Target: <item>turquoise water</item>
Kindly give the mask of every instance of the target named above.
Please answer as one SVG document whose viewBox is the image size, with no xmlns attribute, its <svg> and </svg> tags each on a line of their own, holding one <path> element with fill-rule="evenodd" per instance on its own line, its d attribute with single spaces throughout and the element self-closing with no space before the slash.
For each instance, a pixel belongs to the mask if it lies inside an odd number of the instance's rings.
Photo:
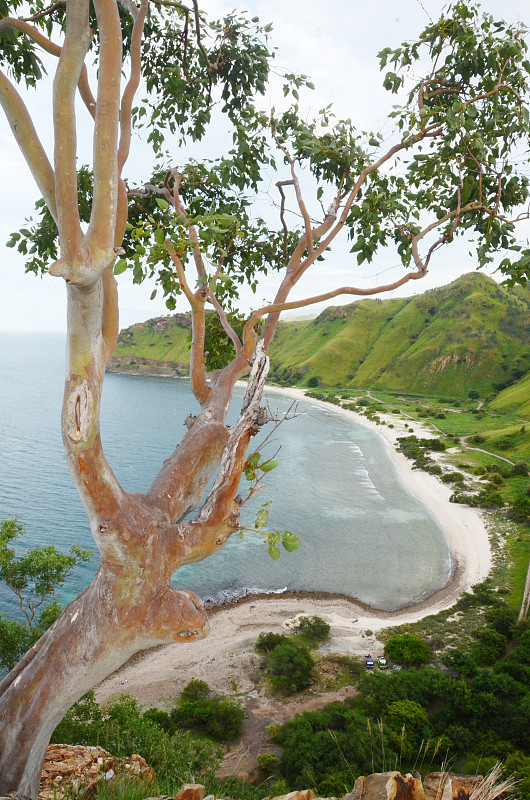
<svg viewBox="0 0 530 800">
<path fill-rule="evenodd" d="M 182 568 L 174 577 L 175 586 L 192 589 L 212 603 L 250 592 L 286 589 L 343 593 L 383 609 L 395 609 L 428 596 L 446 583 L 450 572 L 450 557 L 441 531 L 424 507 L 407 493 L 378 435 L 333 411 L 303 400 L 294 419 L 280 425 L 266 451 L 270 458 L 278 451 L 279 467 L 268 475 L 267 485 L 253 509 L 244 509 L 250 523 L 260 502 L 271 500 L 270 523 L 273 528 L 291 530 L 301 538 L 301 548 L 293 554 L 283 552 L 278 563 L 270 560 L 260 536 L 246 534 L 242 541 L 234 536 L 223 550 L 200 563 Z M 64 368 L 64 339 L 57 334 L 0 334 L 0 517 L 17 516 L 28 526 L 23 548 L 51 544 L 66 548 L 73 543 L 94 547 L 84 512 L 71 481 L 63 455 L 59 424 Z M 102 406 L 102 438 L 109 461 L 127 491 L 144 491 L 185 430 L 183 419 L 197 408 L 187 381 L 119 375 L 107 375 Z M 89 583 L 97 567 L 96 555 L 89 564 L 80 566 L 71 578 L 62 599 L 69 600 Z M 284 413 L 292 401 L 271 390 L 266 397 L 272 412 Z M 0 586 L 0 613 L 13 611 L 10 594 Z M 243 396 L 238 390 L 235 402 Z"/>
</svg>

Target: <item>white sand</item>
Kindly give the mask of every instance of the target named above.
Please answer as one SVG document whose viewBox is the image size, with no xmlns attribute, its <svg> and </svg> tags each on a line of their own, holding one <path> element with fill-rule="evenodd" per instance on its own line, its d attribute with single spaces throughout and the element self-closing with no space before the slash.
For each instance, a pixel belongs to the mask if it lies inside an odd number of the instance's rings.
<svg viewBox="0 0 530 800">
<path fill-rule="evenodd" d="M 244 693 L 254 689 L 253 672 L 257 658 L 253 653 L 253 644 L 261 631 L 287 631 L 289 624 L 299 615 L 320 615 L 331 625 L 332 640 L 323 650 L 377 655 L 383 647 L 376 637 L 377 632 L 386 627 L 414 621 L 452 606 L 463 591 L 485 578 L 491 569 L 491 555 L 487 532 L 479 512 L 467 506 L 449 503 L 450 490 L 434 476 L 411 467 L 411 462 L 395 450 L 397 438 L 407 432 L 422 436 L 433 434 L 426 427 L 408 420 L 409 427 L 405 430 L 403 418 L 379 416 L 395 426 L 377 425 L 362 415 L 324 403 L 325 407 L 367 426 L 384 438 L 389 456 L 395 464 L 407 490 L 427 507 L 444 532 L 453 561 L 452 576 L 447 586 L 422 602 L 395 612 L 379 612 L 347 598 L 312 594 L 306 595 L 286 595 L 251 598 L 210 613 L 210 633 L 205 639 L 170 645 L 140 655 L 104 682 L 96 692 L 101 703 L 117 695 L 129 692 L 143 704 L 164 703 L 164 698 L 172 698 L 193 678 L 205 679 L 214 691 L 226 693 Z M 298 400 L 305 397 L 301 389 L 273 389 Z"/>
</svg>

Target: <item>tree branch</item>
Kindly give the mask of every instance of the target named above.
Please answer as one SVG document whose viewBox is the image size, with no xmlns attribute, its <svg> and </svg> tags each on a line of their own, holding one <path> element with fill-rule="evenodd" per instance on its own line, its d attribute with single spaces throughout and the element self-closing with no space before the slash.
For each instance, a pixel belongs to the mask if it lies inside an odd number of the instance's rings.
<svg viewBox="0 0 530 800">
<path fill-rule="evenodd" d="M 241 410 L 236 424 L 231 427 L 229 437 L 224 448 L 215 482 L 198 514 L 192 521 L 179 526 L 179 535 L 173 543 L 173 558 L 180 565 L 201 560 L 223 547 L 231 534 L 238 528 L 239 506 L 235 499 L 246 461 L 246 454 L 250 438 L 258 432 L 260 425 L 260 406 L 270 364 L 269 359 L 264 350 L 263 343 L 259 342 L 257 346 L 253 364 Z"/>
<path fill-rule="evenodd" d="M 55 195 L 55 177 L 53 169 L 39 138 L 28 110 L 19 93 L 4 73 L 0 71 L 0 102 L 6 114 L 10 126 L 16 141 L 25 159 L 43 197 L 55 221 L 58 219 Z"/>
<path fill-rule="evenodd" d="M 133 30 L 131 44 L 131 60 L 130 77 L 122 97 L 120 119 L 120 141 L 118 151 L 118 169 L 120 176 L 129 154 L 131 137 L 131 124 L 132 104 L 139 85 L 141 74 L 141 45 L 144 26 L 149 0 L 141 0 L 141 4 L 139 9 L 135 6 Z"/>
<path fill-rule="evenodd" d="M 210 288 L 208 295 L 209 298 L 216 311 L 224 331 L 232 341 L 236 350 L 236 354 L 240 354 L 242 349 L 242 344 L 237 334 L 229 322 L 225 312 L 214 293 Z"/>
<path fill-rule="evenodd" d="M 97 102 L 94 135 L 94 185 L 91 217 L 87 234 L 87 239 L 91 244 L 93 251 L 104 251 L 106 260 L 114 245 L 118 195 L 118 163 L 116 147 L 119 124 L 120 102 L 120 82 L 122 63 L 122 39 L 121 24 L 118 9 L 114 0 L 93 0 L 99 25 L 100 51 Z"/>
<path fill-rule="evenodd" d="M 61 260 L 70 261 L 86 261 L 82 256 L 82 234 L 78 209 L 76 164 L 77 144 L 75 117 L 75 95 L 85 56 L 89 46 L 91 37 L 89 25 L 89 0 L 79 0 L 67 9 L 65 42 L 62 48 L 53 86 L 53 98 L 55 145 L 54 155 L 56 174 L 56 197 L 61 248 Z M 51 274 L 61 274 L 58 269 Z"/>
<path fill-rule="evenodd" d="M 30 17 L 24 19 L 24 21 L 36 21 L 50 15 L 59 8 L 66 6 L 66 0 L 58 0 L 42 11 Z"/>
</svg>

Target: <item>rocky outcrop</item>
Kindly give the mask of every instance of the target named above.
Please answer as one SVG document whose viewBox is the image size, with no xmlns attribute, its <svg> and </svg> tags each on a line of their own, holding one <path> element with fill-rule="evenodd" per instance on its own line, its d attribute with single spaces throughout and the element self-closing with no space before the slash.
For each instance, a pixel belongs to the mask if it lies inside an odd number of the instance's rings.
<svg viewBox="0 0 530 800">
<path fill-rule="evenodd" d="M 110 783 L 118 776 L 126 776 L 149 783 L 155 780 L 155 772 L 140 755 L 133 755 L 127 758 L 117 759 L 101 747 L 92 747 L 52 744 L 47 749 L 38 800 L 63 800 L 66 794 L 86 792 L 102 781 Z"/>
<path fill-rule="evenodd" d="M 68 790 L 84 794 L 101 781 L 112 782 L 118 775 L 126 775 L 148 783 L 155 780 L 155 773 L 138 754 L 125 759 L 116 759 L 101 747 L 50 745 L 47 752 L 38 800 L 63 800 Z M 351 792 L 345 795 L 341 800 L 468 800 L 484 781 L 483 775 L 464 776 L 443 772 L 430 773 L 422 780 L 410 774 L 403 775 L 396 771 L 361 776 L 357 779 Z M 206 789 L 202 784 L 185 784 L 174 797 L 165 796 L 151 797 L 146 796 L 145 800 L 216 800 L 213 794 L 205 797 Z M 320 800 L 311 789 L 294 791 L 271 800 Z M 21 796 L 13 796 L 1 800 L 22 800 Z M 338 800 L 338 798 L 327 798 L 324 800 Z"/>
<path fill-rule="evenodd" d="M 469 800 L 472 792 L 484 780 L 482 776 L 460 776 L 447 773 L 431 773 L 423 780 L 410 774 L 403 775 L 396 771 L 362 776 L 357 779 L 351 792 L 345 795 L 341 800 Z M 198 785 L 185 785 L 175 798 L 162 797 L 156 798 L 147 798 L 147 800 L 217 800 L 212 794 L 205 797 L 205 787 Z M 311 789 L 295 791 L 271 799 L 274 800 L 340 800 L 337 798 L 317 798 Z M 231 800 L 229 797 L 222 800 Z"/>
</svg>

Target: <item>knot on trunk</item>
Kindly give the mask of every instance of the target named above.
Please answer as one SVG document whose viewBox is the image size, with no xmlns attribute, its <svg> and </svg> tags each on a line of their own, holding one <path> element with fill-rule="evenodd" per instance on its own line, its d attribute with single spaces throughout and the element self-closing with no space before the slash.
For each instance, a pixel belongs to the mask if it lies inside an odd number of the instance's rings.
<svg viewBox="0 0 530 800">
<path fill-rule="evenodd" d="M 65 406 L 65 428 L 68 438 L 76 444 L 80 442 L 88 439 L 91 424 L 92 424 L 95 402 L 94 396 L 86 379 L 79 385 L 75 386 L 71 392 L 67 395 Z"/>
<path fill-rule="evenodd" d="M 156 594 L 150 607 L 147 611 L 145 624 L 149 631 L 150 636 L 156 643 L 164 643 L 203 637 L 208 633 L 208 621 L 204 605 L 200 597 L 191 591 L 177 591 L 168 586 Z"/>
<path fill-rule="evenodd" d="M 185 420 L 185 424 L 188 429 L 191 429 L 197 417 L 189 413 Z"/>
</svg>

